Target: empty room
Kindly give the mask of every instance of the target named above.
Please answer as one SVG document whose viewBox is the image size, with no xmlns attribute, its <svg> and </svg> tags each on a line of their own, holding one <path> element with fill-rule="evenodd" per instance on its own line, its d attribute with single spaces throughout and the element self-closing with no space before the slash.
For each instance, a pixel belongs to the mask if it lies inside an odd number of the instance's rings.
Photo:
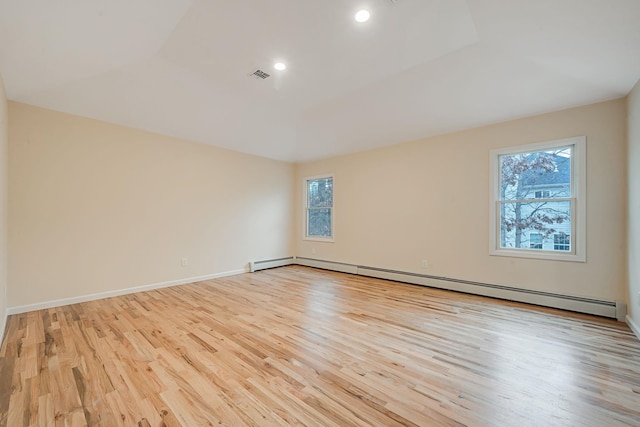
<svg viewBox="0 0 640 427">
<path fill-rule="evenodd" d="M 0 0 L 0 427 L 37 426 L 640 426 L 640 3 L 636 0 L 322 0 L 166 0 L 160 1 Z"/>
</svg>

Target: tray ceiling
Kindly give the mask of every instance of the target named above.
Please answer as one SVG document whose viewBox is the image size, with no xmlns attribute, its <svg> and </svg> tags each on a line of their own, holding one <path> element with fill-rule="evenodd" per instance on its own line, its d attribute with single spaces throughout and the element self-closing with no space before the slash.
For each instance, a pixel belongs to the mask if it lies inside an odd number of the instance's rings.
<svg viewBox="0 0 640 427">
<path fill-rule="evenodd" d="M 342 0 L 305 1 L 143 0 L 60 0 L 0 1 L 0 69 L 9 99 L 267 157 L 289 161 L 305 161 L 377 147 L 516 118 L 625 96 L 640 77 L 640 3 L 636 0 L 535 0 L 372 0 L 357 2 Z M 373 13 L 369 22 L 360 25 L 352 17 L 363 5 Z M 264 80 L 249 76 L 258 69 L 271 75 Z M 276 60 L 287 64 L 285 72 L 272 69 Z"/>
</svg>

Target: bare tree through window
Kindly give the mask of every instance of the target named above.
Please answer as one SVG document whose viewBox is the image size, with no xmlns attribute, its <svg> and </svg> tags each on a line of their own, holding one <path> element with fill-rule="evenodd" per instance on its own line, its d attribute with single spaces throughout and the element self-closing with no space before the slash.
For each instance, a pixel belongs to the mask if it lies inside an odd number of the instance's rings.
<svg viewBox="0 0 640 427">
<path fill-rule="evenodd" d="M 569 235 L 571 228 L 571 168 L 572 146 L 551 150 L 537 151 L 503 155 L 499 156 L 500 176 L 500 247 L 540 250 L 570 250 L 569 244 L 560 247 L 554 243 L 554 235 L 558 234 Z"/>
</svg>

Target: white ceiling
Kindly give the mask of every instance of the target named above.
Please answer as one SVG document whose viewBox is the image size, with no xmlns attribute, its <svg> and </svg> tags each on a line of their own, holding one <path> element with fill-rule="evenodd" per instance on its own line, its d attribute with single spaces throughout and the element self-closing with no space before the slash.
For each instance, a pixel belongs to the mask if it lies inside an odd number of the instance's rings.
<svg viewBox="0 0 640 427">
<path fill-rule="evenodd" d="M 304 0 L 0 0 L 0 69 L 9 99 L 39 106 L 281 160 L 304 161 L 377 147 L 486 124 L 625 96 L 640 77 L 640 0 Z M 370 22 L 358 25 L 352 17 L 361 6 L 372 10 Z M 264 81 L 248 76 L 258 67 L 272 75 Z M 285 61 L 289 69 L 279 73 L 272 68 L 276 60 Z"/>
</svg>

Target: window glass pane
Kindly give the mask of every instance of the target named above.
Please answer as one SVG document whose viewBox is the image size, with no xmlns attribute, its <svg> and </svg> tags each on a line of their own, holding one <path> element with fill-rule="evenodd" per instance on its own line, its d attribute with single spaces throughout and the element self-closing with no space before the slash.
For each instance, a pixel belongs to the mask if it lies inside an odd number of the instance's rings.
<svg viewBox="0 0 640 427">
<path fill-rule="evenodd" d="M 322 178 L 320 179 L 307 180 L 307 193 L 308 207 L 333 207 L 333 178 Z"/>
<path fill-rule="evenodd" d="M 320 208 L 318 209 L 308 209 L 308 223 L 307 234 L 308 236 L 331 237 L 331 208 Z"/>
<path fill-rule="evenodd" d="M 499 202 L 499 208 L 501 217 L 500 226 L 500 248 L 521 248 L 551 250 L 570 250 L 568 249 L 556 249 L 552 247 L 549 239 L 549 246 L 545 245 L 545 241 L 555 234 L 562 234 L 569 235 L 571 231 L 571 201 L 539 201 L 533 200 L 525 202 Z M 537 235 L 541 237 L 541 247 L 532 247 L 531 235 Z"/>
<path fill-rule="evenodd" d="M 571 163 L 572 147 L 563 147 L 553 150 L 503 155 L 499 156 L 500 172 L 500 200 L 518 200 L 538 198 L 566 198 L 571 197 Z"/>
</svg>

